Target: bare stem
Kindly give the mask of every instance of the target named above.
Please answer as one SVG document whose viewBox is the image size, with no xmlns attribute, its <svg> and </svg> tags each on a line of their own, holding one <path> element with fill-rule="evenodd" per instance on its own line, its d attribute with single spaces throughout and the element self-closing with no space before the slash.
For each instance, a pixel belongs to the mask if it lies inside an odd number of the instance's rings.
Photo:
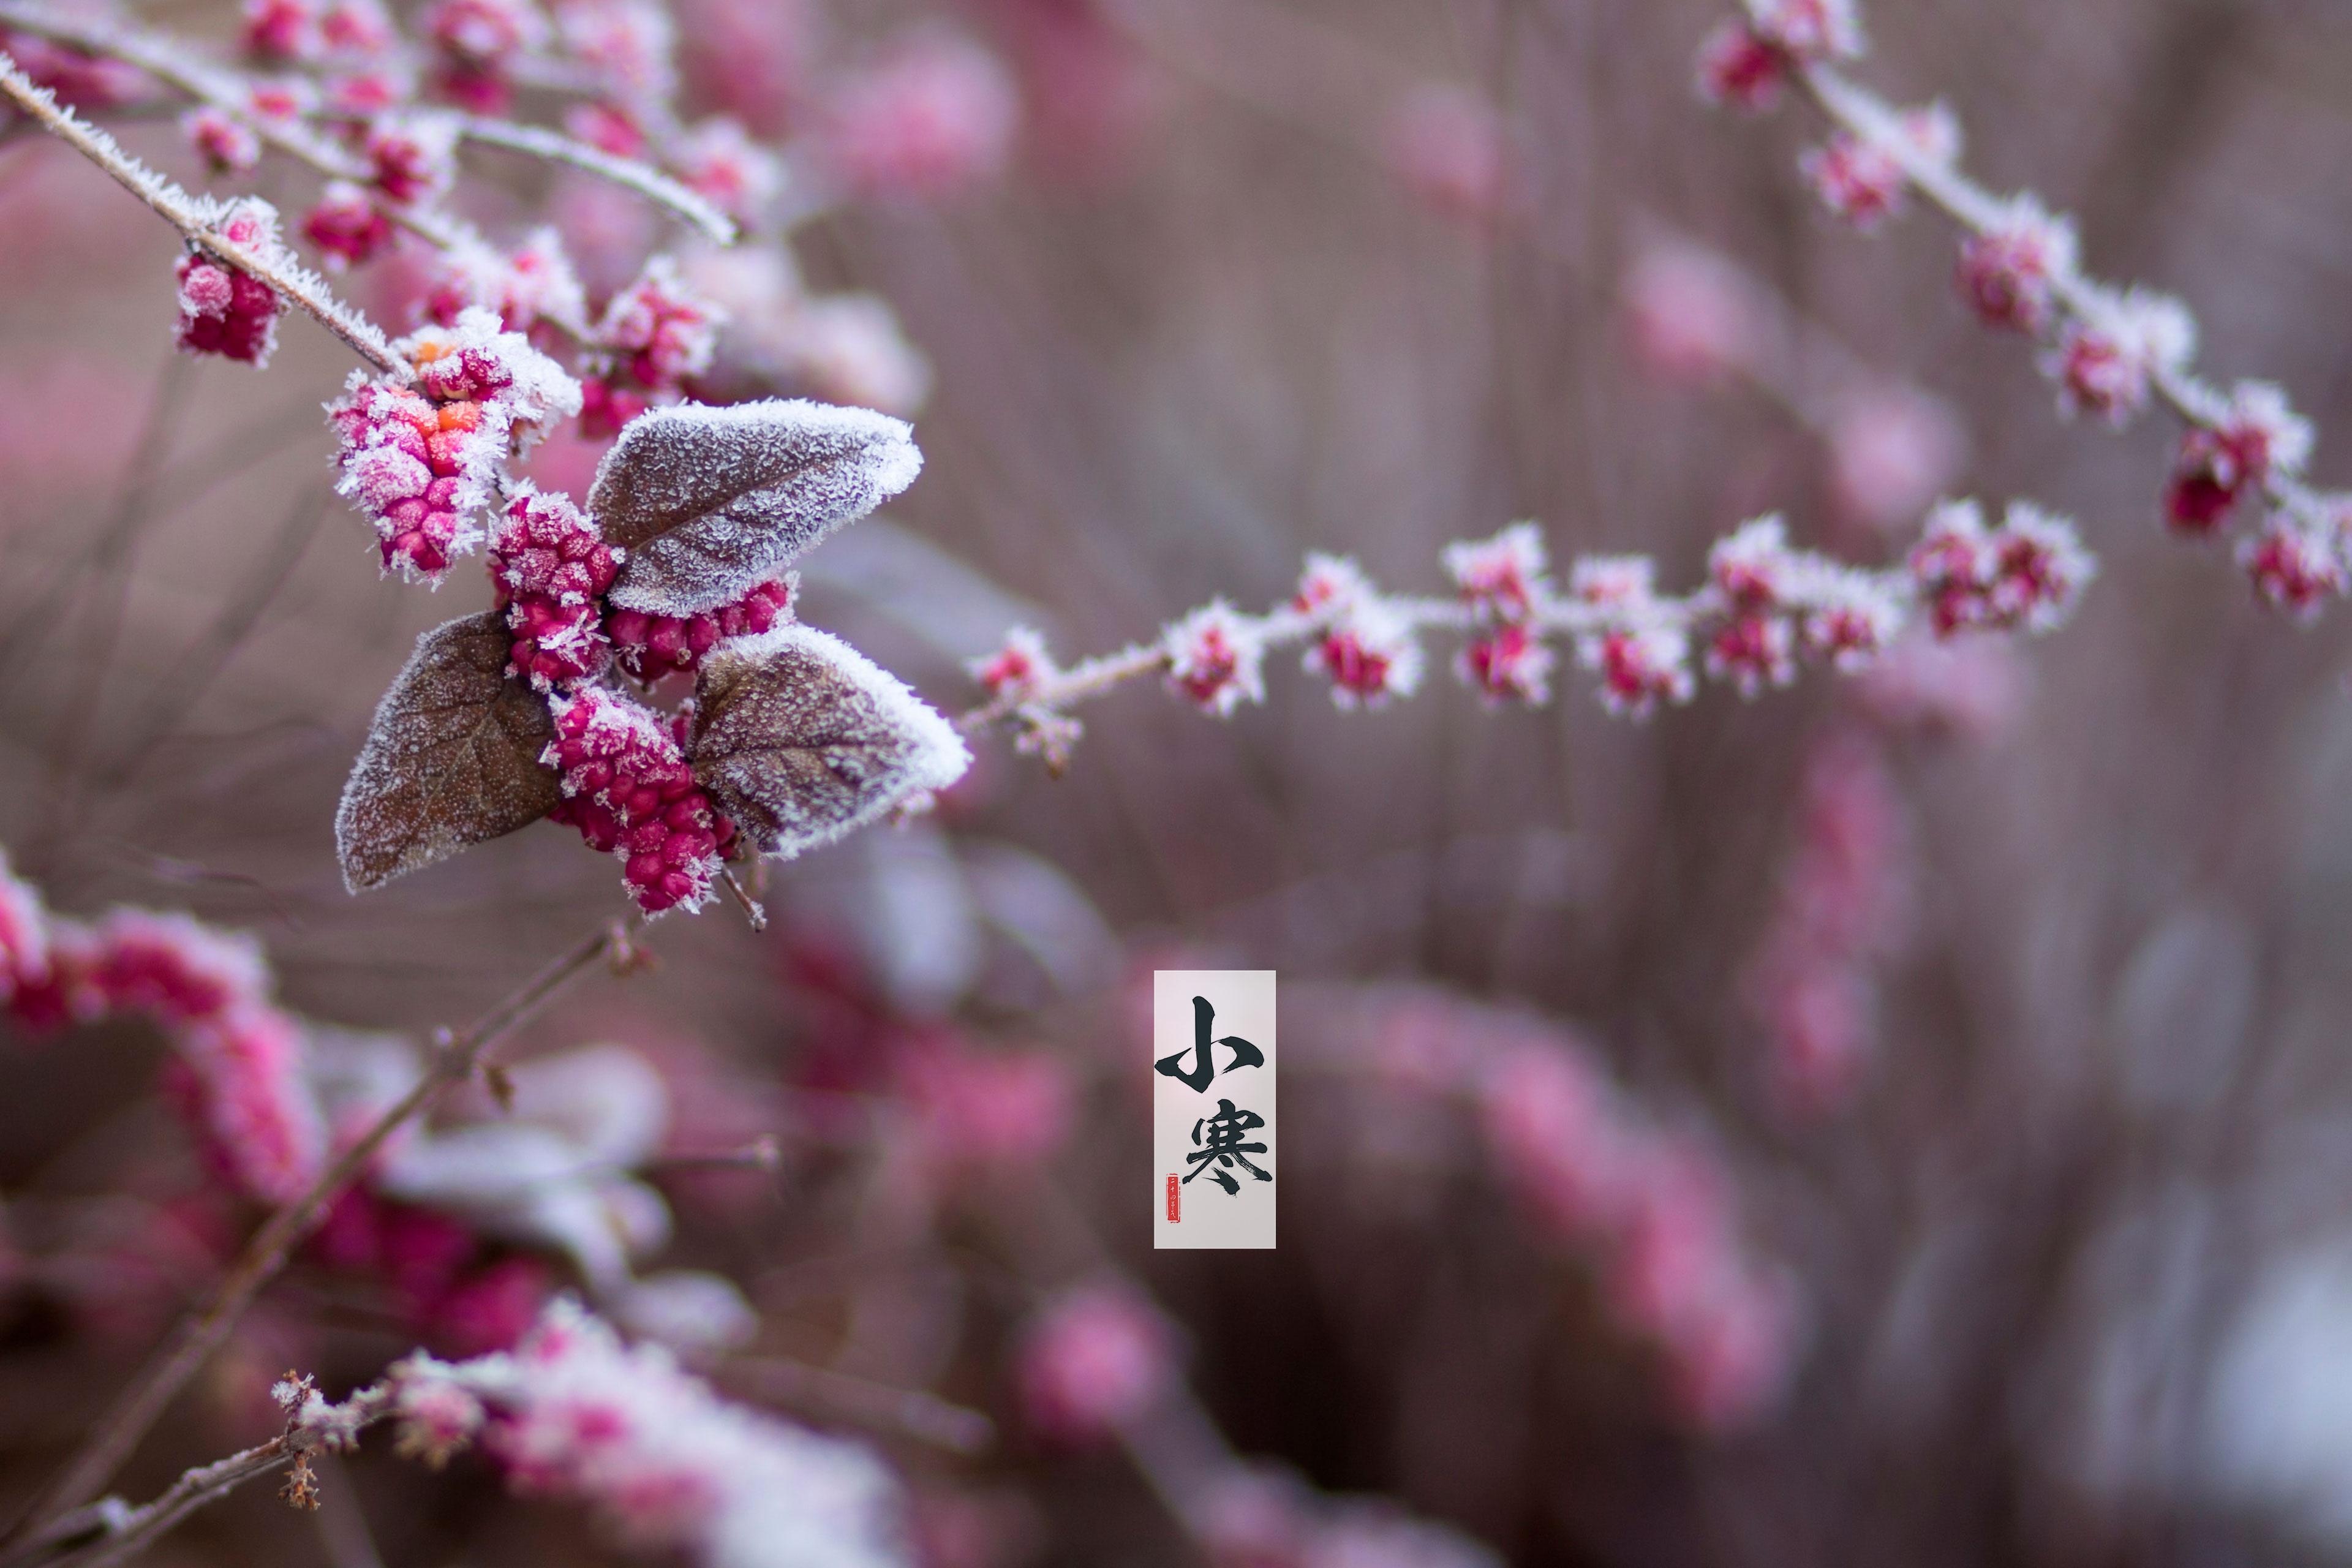
<svg viewBox="0 0 2352 1568">
<path fill-rule="evenodd" d="M 733 219 L 702 195 L 643 162 L 614 156 L 591 144 L 541 127 L 477 116 L 461 116 L 459 132 L 466 140 L 521 153 L 589 172 L 635 192 L 695 224 L 719 246 L 733 244 L 738 235 Z"/>
<path fill-rule="evenodd" d="M 322 279 L 281 256 L 268 256 L 228 239 L 213 223 L 205 207 L 179 186 L 130 155 L 110 136 L 58 103 L 52 94 L 31 80 L 11 58 L 0 53 L 0 91 L 24 113 L 100 167 L 172 225 L 194 246 L 261 281 L 316 320 L 373 366 L 404 382 L 413 380 L 413 371 L 394 353 L 380 330 L 332 295 Z"/>
<path fill-rule="evenodd" d="M 925 1391 L 901 1388 L 803 1362 L 776 1357 L 737 1357 L 726 1363 L 731 1376 L 761 1396 L 799 1405 L 814 1405 L 824 1413 L 876 1429 L 912 1438 L 963 1456 L 982 1453 L 994 1440 L 994 1425 L 986 1415 Z"/>
<path fill-rule="evenodd" d="M 277 1210 L 259 1228 L 201 1306 L 186 1316 L 95 1426 L 89 1441 L 50 1484 L 26 1515 L 38 1538 L 42 1523 L 76 1506 L 106 1484 L 173 1398 L 230 1333 L 258 1289 L 282 1269 L 293 1249 L 318 1226 L 332 1201 L 362 1170 L 393 1133 L 474 1072 L 484 1053 L 601 960 L 625 961 L 634 952 L 632 936 L 642 918 L 613 922 L 578 943 L 460 1032 L 445 1038 L 415 1085 L 338 1157 L 304 1194 Z"/>
</svg>

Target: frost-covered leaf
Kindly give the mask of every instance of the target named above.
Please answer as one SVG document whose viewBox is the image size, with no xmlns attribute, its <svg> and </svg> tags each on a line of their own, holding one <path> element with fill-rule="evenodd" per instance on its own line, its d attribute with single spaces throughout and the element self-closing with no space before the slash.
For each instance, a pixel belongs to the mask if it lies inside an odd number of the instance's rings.
<svg viewBox="0 0 2352 1568">
<path fill-rule="evenodd" d="M 629 552 L 611 598 L 624 607 L 678 616 L 715 609 L 776 576 L 785 565 L 835 529 L 864 515 L 912 482 L 922 463 L 908 424 L 870 411 L 803 401 L 772 400 L 722 407 L 685 405 L 650 411 L 631 421 L 600 463 L 588 507 L 607 538 Z"/>
<path fill-rule="evenodd" d="M 336 821 L 339 854 L 348 887 L 360 891 L 539 820 L 562 798 L 557 773 L 539 760 L 553 731 L 546 703 L 523 682 L 506 674 L 511 637 L 501 615 L 493 611 L 449 622 L 420 637 L 415 652 L 384 696 L 342 796 Z"/>
<path fill-rule="evenodd" d="M 970 754 L 952 727 L 902 683 L 839 639 L 797 623 L 720 645 L 703 662 L 698 688 L 696 728 L 688 756 L 695 774 L 757 848 L 786 858 L 839 837 L 919 795 L 953 784 L 970 764 Z"/>
</svg>

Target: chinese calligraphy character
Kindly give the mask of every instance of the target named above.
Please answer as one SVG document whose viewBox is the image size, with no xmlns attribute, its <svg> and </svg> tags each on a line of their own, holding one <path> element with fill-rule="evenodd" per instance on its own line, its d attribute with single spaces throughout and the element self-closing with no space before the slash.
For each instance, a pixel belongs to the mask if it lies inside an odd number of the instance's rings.
<svg viewBox="0 0 2352 1568">
<path fill-rule="evenodd" d="M 1230 1194 L 1239 1193 L 1239 1184 L 1229 1173 L 1236 1163 L 1260 1182 L 1271 1182 L 1272 1176 L 1245 1157 L 1252 1153 L 1264 1154 L 1267 1146 L 1262 1142 L 1242 1142 L 1251 1131 L 1265 1126 L 1264 1120 L 1253 1111 L 1237 1110 L 1231 1099 L 1220 1099 L 1217 1113 L 1195 1122 L 1192 1141 L 1200 1147 L 1185 1156 L 1193 1168 L 1182 1180 L 1187 1184 L 1204 1171 Z"/>
<path fill-rule="evenodd" d="M 1236 1035 L 1211 1040 L 1215 1009 L 1204 996 L 1193 996 L 1194 1014 L 1194 1043 L 1192 1048 L 1192 1065 L 1189 1071 L 1180 1066 L 1186 1053 L 1182 1049 L 1155 1062 L 1156 1071 L 1185 1084 L 1196 1092 L 1205 1091 L 1215 1075 L 1212 1045 L 1232 1047 L 1234 1057 L 1227 1072 L 1245 1067 L 1263 1067 L 1265 1059 L 1256 1045 Z"/>
</svg>

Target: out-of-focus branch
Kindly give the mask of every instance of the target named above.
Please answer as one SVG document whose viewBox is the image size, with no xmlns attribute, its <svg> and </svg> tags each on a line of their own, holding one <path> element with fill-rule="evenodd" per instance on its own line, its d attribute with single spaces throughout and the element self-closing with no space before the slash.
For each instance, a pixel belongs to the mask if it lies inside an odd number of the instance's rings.
<svg viewBox="0 0 2352 1568">
<path fill-rule="evenodd" d="M 239 74 L 213 64 L 170 37 L 95 17 L 61 16 L 43 6 L 0 3 L 0 24 L 134 66 L 156 79 L 235 117 L 266 144 L 331 177 L 366 183 L 373 172 L 303 118 L 253 114 L 247 83 Z M 461 138 L 577 168 L 631 190 L 695 225 L 719 245 L 732 244 L 738 235 L 734 222 L 708 199 L 645 163 L 614 155 L 557 132 L 478 115 L 454 116 Z M 467 225 L 446 214 L 405 203 L 379 200 L 374 204 L 387 217 L 443 248 L 471 237 Z"/>
<path fill-rule="evenodd" d="M 58 103 L 53 94 L 33 82 L 11 58 L 0 54 L 0 91 L 28 117 L 96 164 L 177 229 L 190 244 L 256 279 L 312 317 L 376 369 L 404 383 L 414 380 L 414 371 L 394 353 L 381 331 L 356 311 L 335 298 L 321 279 L 282 257 L 268 256 L 227 237 L 195 197 L 126 153 L 110 136 Z"/>
<path fill-rule="evenodd" d="M 635 936 L 643 921 L 615 921 L 579 942 L 463 1030 L 446 1036 L 418 1081 L 329 1166 L 301 1196 L 275 1211 L 252 1237 L 203 1304 L 188 1315 L 93 1428 L 92 1436 L 24 1516 L 37 1537 L 46 1532 L 43 1521 L 79 1503 L 114 1474 L 173 1399 L 230 1333 L 258 1290 L 284 1268 L 292 1251 L 321 1221 L 333 1199 L 362 1172 L 394 1132 L 476 1071 L 487 1051 L 513 1032 L 541 1006 L 603 960 L 622 970 L 635 958 Z"/>
</svg>

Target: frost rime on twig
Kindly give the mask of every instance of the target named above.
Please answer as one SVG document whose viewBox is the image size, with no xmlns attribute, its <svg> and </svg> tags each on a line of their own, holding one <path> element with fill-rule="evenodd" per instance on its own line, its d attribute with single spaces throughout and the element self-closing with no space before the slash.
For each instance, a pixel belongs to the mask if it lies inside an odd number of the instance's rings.
<svg viewBox="0 0 2352 1568">
<path fill-rule="evenodd" d="M 236 243 L 220 231 L 218 205 L 193 195 L 126 153 L 108 132 L 82 120 L 27 77 L 12 59 L 0 53 L 0 89 L 26 114 L 100 167 L 181 232 L 192 246 L 257 279 L 314 318 L 364 359 L 386 374 L 405 382 L 413 376 L 377 328 L 334 297 L 324 281 L 280 250 L 268 254 Z"/>
</svg>

